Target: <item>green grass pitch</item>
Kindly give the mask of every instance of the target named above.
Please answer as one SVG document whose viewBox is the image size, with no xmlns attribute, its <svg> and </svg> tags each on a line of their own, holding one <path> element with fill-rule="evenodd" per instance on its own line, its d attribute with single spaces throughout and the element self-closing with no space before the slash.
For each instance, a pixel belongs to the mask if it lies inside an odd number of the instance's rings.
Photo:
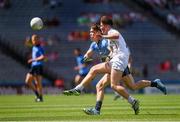
<svg viewBox="0 0 180 122">
<path fill-rule="evenodd" d="M 24 95 L 20 96 L 10 95 L 0 95 L 0 121 L 79 121 L 87 121 L 85 122 L 91 121 L 96 122 L 96 121 L 100 122 L 123 121 L 148 121 L 146 122 L 153 121 L 180 121 L 180 95 L 135 95 L 134 96 L 140 100 L 140 115 L 134 115 L 130 105 L 124 100 L 118 99 L 117 101 L 113 101 L 113 95 L 105 95 L 105 97 L 100 116 L 93 116 L 87 115 L 81 110 L 85 107 L 95 106 L 95 95 L 91 95 L 85 94 L 86 95 L 76 96 L 52 95 L 44 95 L 44 103 L 38 103 L 34 102 L 34 95 Z"/>
</svg>

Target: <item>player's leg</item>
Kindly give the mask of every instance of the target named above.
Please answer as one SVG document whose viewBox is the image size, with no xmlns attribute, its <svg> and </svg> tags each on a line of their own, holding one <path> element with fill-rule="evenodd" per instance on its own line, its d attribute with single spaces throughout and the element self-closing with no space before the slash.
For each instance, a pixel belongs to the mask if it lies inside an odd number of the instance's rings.
<svg viewBox="0 0 180 122">
<path fill-rule="evenodd" d="M 92 67 L 87 75 L 82 81 L 80 84 L 80 86 L 86 87 L 95 77 L 97 74 L 101 74 L 110 73 L 110 68 L 108 63 L 102 63 L 98 64 Z"/>
<path fill-rule="evenodd" d="M 104 97 L 104 89 L 110 82 L 110 75 L 109 74 L 105 74 L 101 79 L 96 86 L 97 94 L 96 99 L 96 103 L 95 107 L 91 108 L 93 107 L 89 108 L 87 108 L 83 109 L 84 112 L 89 115 L 99 115 L 100 113 L 101 108 Z"/>
<path fill-rule="evenodd" d="M 26 77 L 25 82 L 28 86 L 28 87 L 32 89 L 36 96 L 37 98 L 39 95 L 39 94 L 37 90 L 36 89 L 35 85 L 33 83 L 33 79 L 34 81 L 33 76 L 33 75 L 29 73 L 27 73 Z"/>
<path fill-rule="evenodd" d="M 81 82 L 82 78 L 78 73 L 75 77 L 74 81 L 75 85 L 77 85 Z"/>
<path fill-rule="evenodd" d="M 120 98 L 123 99 L 125 99 L 115 91 L 114 92 L 115 95 L 113 99 L 115 101 Z M 125 87 L 124 82 L 120 82 L 119 85 Z"/>
<path fill-rule="evenodd" d="M 64 91 L 63 93 L 66 95 L 80 95 L 80 93 L 84 88 L 84 87 L 88 86 L 89 83 L 94 79 L 97 74 L 102 74 L 109 73 L 110 71 L 110 67 L 108 63 L 106 61 L 105 63 L 101 63 L 96 65 L 91 68 L 89 72 L 79 85 L 78 85 L 73 89 Z"/>
<path fill-rule="evenodd" d="M 166 94 L 166 88 L 162 83 L 160 80 L 161 79 L 156 79 L 153 81 L 145 80 L 141 80 L 135 83 L 134 80 L 134 79 L 131 74 L 124 76 L 123 79 L 124 83 L 128 86 L 127 87 L 133 90 L 137 90 L 147 87 L 155 87 L 159 89 L 165 94 Z"/>
<path fill-rule="evenodd" d="M 34 78 L 36 85 L 37 90 L 39 94 L 38 98 L 37 99 L 36 98 L 37 102 L 43 101 L 43 97 L 42 86 L 42 76 L 41 75 L 37 75 L 35 76 L 34 77 Z"/>
<path fill-rule="evenodd" d="M 110 84 L 110 73 L 109 75 L 108 73 L 104 75 L 101 79 L 96 86 L 97 96 L 96 101 L 103 101 L 104 97 L 104 90 L 106 86 Z"/>
<path fill-rule="evenodd" d="M 111 88 L 121 95 L 123 97 L 131 104 L 133 109 L 136 115 L 137 114 L 139 113 L 139 101 L 134 98 L 130 95 L 128 93 L 122 85 L 121 87 L 118 83 L 118 81 L 121 81 L 124 74 L 126 68 L 123 67 L 127 67 L 128 62 L 128 58 L 127 58 L 123 56 L 117 56 L 119 57 L 115 57 L 110 61 L 111 69 Z"/>
<path fill-rule="evenodd" d="M 121 95 L 122 96 L 131 104 L 134 111 L 136 115 L 139 113 L 139 101 L 134 98 L 128 94 L 128 93 L 123 86 L 118 85 L 118 80 L 119 82 L 122 78 L 122 74 L 124 73 L 119 70 L 113 69 L 112 67 L 111 72 L 111 88 Z"/>
<path fill-rule="evenodd" d="M 124 98 L 120 95 L 118 95 L 120 94 L 115 91 L 114 92 L 114 96 L 113 100 L 115 101 L 120 98 L 122 99 Z"/>
<path fill-rule="evenodd" d="M 112 68 L 111 71 L 111 88 L 121 95 L 126 99 L 128 99 L 129 95 L 123 86 L 121 86 L 117 83 L 121 80 L 122 76 L 122 72 L 118 70 Z"/>
</svg>

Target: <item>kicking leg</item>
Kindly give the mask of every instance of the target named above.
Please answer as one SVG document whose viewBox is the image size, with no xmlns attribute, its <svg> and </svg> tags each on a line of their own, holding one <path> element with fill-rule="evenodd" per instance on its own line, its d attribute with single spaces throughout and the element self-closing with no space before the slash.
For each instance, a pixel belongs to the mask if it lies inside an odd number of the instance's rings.
<svg viewBox="0 0 180 122">
<path fill-rule="evenodd" d="M 108 63 L 101 63 L 99 64 L 98 64 L 92 67 L 89 72 L 79 85 L 74 88 L 74 89 L 69 90 L 62 92 L 66 95 L 80 95 L 80 93 L 84 88 L 84 87 L 88 86 L 89 83 L 94 79 L 97 74 L 101 74 L 108 73 L 110 72 L 110 68 Z"/>
<path fill-rule="evenodd" d="M 161 79 L 157 79 L 153 81 L 145 80 L 141 80 L 136 83 L 135 84 L 134 79 L 131 74 L 125 76 L 124 75 L 123 80 L 128 87 L 129 88 L 132 90 L 137 90 L 147 87 L 155 87 L 159 89 L 165 94 L 166 94 L 166 88 L 162 83 L 160 80 Z"/>
</svg>

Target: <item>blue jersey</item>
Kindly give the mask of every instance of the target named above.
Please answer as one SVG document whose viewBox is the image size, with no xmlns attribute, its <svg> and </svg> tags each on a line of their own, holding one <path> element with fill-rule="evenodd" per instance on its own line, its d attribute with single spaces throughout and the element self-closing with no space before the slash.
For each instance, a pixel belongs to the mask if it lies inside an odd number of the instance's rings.
<svg viewBox="0 0 180 122">
<path fill-rule="evenodd" d="M 84 59 L 82 55 L 80 55 L 76 57 L 76 61 L 78 66 L 81 67 L 79 71 L 79 74 L 82 75 L 86 75 L 88 73 L 89 69 L 87 67 L 83 67 L 81 66 L 85 63 L 83 63 L 83 59 Z"/>
<path fill-rule="evenodd" d="M 42 55 L 44 55 L 44 51 L 42 47 L 38 45 L 37 46 L 33 46 L 32 51 L 32 59 L 36 59 L 38 57 Z M 42 65 L 43 63 L 42 59 L 41 61 L 33 61 L 31 65 L 32 67 L 35 66 Z"/>
<path fill-rule="evenodd" d="M 97 44 L 96 42 L 92 42 L 89 49 L 97 53 L 102 57 L 104 56 L 108 56 L 108 55 L 110 52 L 108 48 L 108 44 L 109 46 L 108 41 L 109 40 L 104 39 L 102 40 L 100 40 Z"/>
</svg>

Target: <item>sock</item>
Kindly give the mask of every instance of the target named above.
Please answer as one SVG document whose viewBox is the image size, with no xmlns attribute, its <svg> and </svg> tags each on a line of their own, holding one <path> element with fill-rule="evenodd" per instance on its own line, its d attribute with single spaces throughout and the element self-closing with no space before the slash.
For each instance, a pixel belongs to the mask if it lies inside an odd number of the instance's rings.
<svg viewBox="0 0 180 122">
<path fill-rule="evenodd" d="M 82 91 L 84 88 L 84 86 L 80 84 L 76 86 L 75 89 L 78 90 Z"/>
<path fill-rule="evenodd" d="M 37 98 L 38 96 L 39 98 L 39 93 L 35 90 L 34 92 Z"/>
<path fill-rule="evenodd" d="M 135 99 L 131 96 L 128 97 L 128 102 L 132 105 L 133 104 Z"/>
<path fill-rule="evenodd" d="M 102 101 L 97 101 L 96 104 L 95 109 L 98 111 L 100 111 L 102 105 Z"/>
<path fill-rule="evenodd" d="M 42 95 L 39 95 L 39 99 L 43 100 L 41 99 L 43 99 Z"/>
<path fill-rule="evenodd" d="M 115 90 L 114 93 L 116 96 L 120 96 Z"/>
<path fill-rule="evenodd" d="M 151 83 L 151 87 L 157 87 L 157 82 L 152 81 Z"/>
</svg>

